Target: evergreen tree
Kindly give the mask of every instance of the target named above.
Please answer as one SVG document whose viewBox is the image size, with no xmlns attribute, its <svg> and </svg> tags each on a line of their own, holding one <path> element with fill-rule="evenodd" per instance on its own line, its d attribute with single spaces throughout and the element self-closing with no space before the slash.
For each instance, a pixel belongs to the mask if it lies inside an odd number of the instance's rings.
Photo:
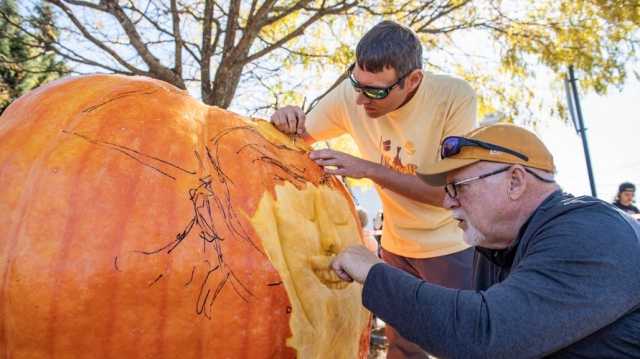
<svg viewBox="0 0 640 359">
<path fill-rule="evenodd" d="M 53 26 L 53 13 L 49 6 L 42 4 L 36 7 L 34 16 L 27 23 L 20 15 L 14 0 L 0 0 L 0 114 L 14 100 L 28 91 L 65 74 L 67 70 L 63 63 L 57 59 L 51 48 L 51 43 L 57 40 L 57 31 Z M 19 28 L 29 29 L 33 36 L 28 35 Z"/>
</svg>

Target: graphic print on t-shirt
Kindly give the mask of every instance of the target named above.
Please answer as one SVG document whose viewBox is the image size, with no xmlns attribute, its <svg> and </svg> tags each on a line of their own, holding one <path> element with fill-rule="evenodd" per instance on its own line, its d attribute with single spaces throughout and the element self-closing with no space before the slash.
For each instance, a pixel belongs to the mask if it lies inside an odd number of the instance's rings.
<svg viewBox="0 0 640 359">
<path fill-rule="evenodd" d="M 401 154 L 403 151 L 409 156 L 415 154 L 415 145 L 410 141 L 406 141 L 403 146 L 398 145 L 394 145 L 390 139 L 384 140 L 380 136 L 379 149 L 381 154 L 380 159 L 380 164 L 401 173 L 412 174 L 416 174 L 417 165 L 413 164 L 403 164 Z"/>
</svg>

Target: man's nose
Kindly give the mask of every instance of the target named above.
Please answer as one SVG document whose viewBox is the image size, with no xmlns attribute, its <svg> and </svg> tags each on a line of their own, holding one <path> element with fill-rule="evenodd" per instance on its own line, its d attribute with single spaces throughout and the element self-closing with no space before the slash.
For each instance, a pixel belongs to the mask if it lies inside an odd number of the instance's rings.
<svg viewBox="0 0 640 359">
<path fill-rule="evenodd" d="M 460 204 L 457 199 L 452 198 L 450 195 L 445 193 L 445 195 L 443 201 L 443 207 L 447 209 L 451 209 L 456 208 L 460 206 Z"/>
<path fill-rule="evenodd" d="M 356 103 L 358 105 L 363 105 L 368 104 L 372 101 L 366 97 L 362 92 L 358 92 Z"/>
</svg>

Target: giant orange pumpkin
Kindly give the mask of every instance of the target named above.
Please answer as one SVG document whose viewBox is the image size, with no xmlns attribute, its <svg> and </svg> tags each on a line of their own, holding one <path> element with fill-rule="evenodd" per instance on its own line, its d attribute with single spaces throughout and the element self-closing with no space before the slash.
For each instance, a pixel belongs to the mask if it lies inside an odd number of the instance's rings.
<svg viewBox="0 0 640 359">
<path fill-rule="evenodd" d="M 308 159 L 304 146 L 277 132 L 268 122 L 255 121 L 203 104 L 166 83 L 146 78 L 102 75 L 65 79 L 37 89 L 13 103 L 0 119 L 0 358 L 353 358 L 366 356 L 368 315 L 360 303 L 361 287 L 342 282 L 327 268 L 332 256 L 347 245 L 361 241 L 353 207 L 339 181 L 322 175 L 321 169 Z"/>
</svg>

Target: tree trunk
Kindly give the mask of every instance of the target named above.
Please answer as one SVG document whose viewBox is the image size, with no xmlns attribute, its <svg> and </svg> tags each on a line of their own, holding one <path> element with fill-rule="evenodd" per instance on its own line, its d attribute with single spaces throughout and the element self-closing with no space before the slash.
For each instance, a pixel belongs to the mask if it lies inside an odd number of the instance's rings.
<svg viewBox="0 0 640 359">
<path fill-rule="evenodd" d="M 241 78 L 243 66 L 223 63 L 217 70 L 215 80 L 213 83 L 213 89 L 210 98 L 205 101 L 207 104 L 217 106 L 225 109 L 229 107 L 234 97 L 240 78 Z"/>
</svg>

